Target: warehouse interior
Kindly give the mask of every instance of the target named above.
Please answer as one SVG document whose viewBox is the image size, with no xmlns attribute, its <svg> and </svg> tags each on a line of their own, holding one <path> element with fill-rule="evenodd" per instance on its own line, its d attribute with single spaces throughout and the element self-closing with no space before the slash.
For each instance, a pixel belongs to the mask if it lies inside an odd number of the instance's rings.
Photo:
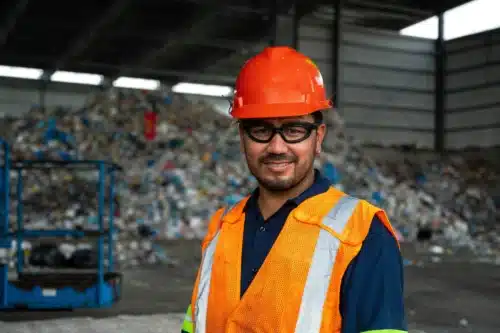
<svg viewBox="0 0 500 333">
<path fill-rule="evenodd" d="M 385 208 L 399 236 L 405 267 L 406 309 L 410 333 L 498 332 L 500 279 L 500 19 L 489 14 L 499 10 L 497 0 L 448 0 L 436 1 L 396 0 L 276 1 L 246 0 L 116 0 L 57 3 L 56 7 L 40 1 L 10 0 L 0 3 L 0 220 L 0 311 L 0 332 L 32 333 L 42 326 L 49 332 L 179 332 L 201 257 L 199 245 L 211 214 L 221 206 L 237 202 L 257 186 L 240 155 L 237 131 L 229 116 L 235 79 L 244 63 L 269 45 L 291 46 L 311 58 L 320 71 L 335 108 L 325 115 L 329 130 L 318 165 L 336 187 Z M 124 291 L 103 309 L 105 291 L 98 290 L 97 305 L 71 311 L 55 311 L 56 275 L 85 282 L 112 280 Z M 26 286 L 42 288 L 37 303 L 44 311 L 29 311 L 15 303 L 25 294 L 9 292 L 7 277 L 22 275 Z M 484 25 L 471 33 L 464 29 L 480 16 Z M 472 11 L 482 3 L 496 6 L 478 13 Z M 454 20 L 462 23 L 459 33 L 447 28 Z M 418 26 L 428 22 L 432 28 L 417 33 Z"/>
</svg>

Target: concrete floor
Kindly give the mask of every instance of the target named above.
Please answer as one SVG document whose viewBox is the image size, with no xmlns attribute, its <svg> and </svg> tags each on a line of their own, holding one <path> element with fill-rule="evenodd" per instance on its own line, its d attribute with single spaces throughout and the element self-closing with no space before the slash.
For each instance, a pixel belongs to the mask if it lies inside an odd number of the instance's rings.
<svg viewBox="0 0 500 333">
<path fill-rule="evenodd" d="M 426 264 L 422 267 L 410 266 L 406 267 L 406 306 L 411 332 L 440 333 L 498 333 L 500 326 L 500 265 L 465 263 L 458 260 L 446 261 L 438 264 Z M 199 259 L 199 244 L 191 242 L 178 242 L 167 245 L 169 253 L 181 262 L 178 268 L 162 266 L 136 269 L 125 271 L 123 300 L 112 308 L 99 310 L 81 310 L 69 312 L 0 312 L 0 332 L 11 332 L 6 329 L 16 321 L 20 325 L 30 320 L 42 320 L 64 318 L 80 318 L 84 317 L 101 318 L 128 315 L 148 315 L 184 312 L 189 300 L 195 275 L 195 268 Z M 162 330 L 149 330 L 140 332 L 179 332 L 171 326 Z M 179 323 L 183 315 L 177 315 L 174 326 Z M 99 329 L 87 332 L 100 332 Z M 145 320 L 137 317 L 136 321 Z"/>
</svg>

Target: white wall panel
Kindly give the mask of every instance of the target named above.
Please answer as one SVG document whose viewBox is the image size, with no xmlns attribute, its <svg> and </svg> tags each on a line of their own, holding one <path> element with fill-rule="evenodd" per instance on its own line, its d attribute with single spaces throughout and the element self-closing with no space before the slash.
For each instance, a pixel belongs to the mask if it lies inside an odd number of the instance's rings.
<svg viewBox="0 0 500 333">
<path fill-rule="evenodd" d="M 350 105 L 342 108 L 342 115 L 350 120 L 349 123 L 353 125 L 353 126 L 361 124 L 366 126 L 379 127 L 388 126 L 387 119 L 391 120 L 391 126 L 395 128 L 406 129 L 409 131 L 413 131 L 417 129 L 420 131 L 425 130 L 432 132 L 434 125 L 434 116 L 432 112 L 424 113 L 418 111 L 416 112 L 405 112 L 397 109 L 391 110 L 382 109 L 376 110 L 367 106 L 361 105 Z"/>
<path fill-rule="evenodd" d="M 495 128 L 488 128 L 473 130 L 464 130 L 455 132 L 451 132 L 447 133 L 447 141 L 450 149 L 464 149 L 474 147 L 484 147 L 484 148 L 493 146 L 500 145 L 500 128 L 499 127 Z"/>
<path fill-rule="evenodd" d="M 85 105 L 86 102 L 89 95 L 86 93 L 58 92 L 59 91 L 48 91 L 45 98 L 45 103 L 47 107 L 56 106 L 60 106 L 74 108 L 80 108 Z"/>
<path fill-rule="evenodd" d="M 494 45 L 500 43 L 500 34 L 496 31 L 489 31 L 487 32 L 469 36 L 462 38 L 452 40 L 446 43 L 446 47 L 447 51 L 451 53 L 455 53 L 457 51 L 462 51 L 467 49 L 472 50 L 488 45 Z"/>
<path fill-rule="evenodd" d="M 384 50 L 390 49 L 396 52 L 400 51 L 404 53 L 421 54 L 425 55 L 434 52 L 433 43 L 431 43 L 427 40 L 404 36 L 398 34 L 393 32 L 372 29 L 368 29 L 360 27 L 350 26 L 343 35 L 342 40 L 346 43 L 350 43 L 365 46 L 378 47 Z"/>
<path fill-rule="evenodd" d="M 433 109 L 434 98 L 432 94 L 415 92 L 410 92 L 399 90 L 384 89 L 374 86 L 368 87 L 354 86 L 344 84 L 340 89 L 340 93 L 342 97 L 342 105 L 347 107 L 351 103 L 360 103 L 369 106 L 384 106 L 388 108 L 395 108 L 400 109 L 403 113 L 405 109 L 410 110 L 432 111 Z"/>
<path fill-rule="evenodd" d="M 469 109 L 483 106 L 488 105 L 500 104 L 500 83 L 494 85 L 480 88 L 473 87 L 469 89 L 457 92 L 448 92 L 446 97 L 446 101 L 447 109 L 451 111 L 459 109 Z"/>
<path fill-rule="evenodd" d="M 459 149 L 467 147 L 486 147 L 500 145 L 500 30 L 495 30 L 450 41 L 446 44 L 447 54 L 446 105 L 446 116 L 445 120 L 446 132 L 446 146 L 450 149 Z"/>
<path fill-rule="evenodd" d="M 385 50 L 366 47 L 359 45 L 346 45 L 342 47 L 343 51 L 341 52 L 342 62 L 367 66 L 368 65 L 401 71 L 411 71 L 432 72 L 434 67 L 433 57 L 426 57 L 419 54 L 406 53 L 395 51 L 388 49 Z"/>
<path fill-rule="evenodd" d="M 35 105 L 39 105 L 43 100 L 46 107 L 51 107 L 60 106 L 74 108 L 80 108 L 84 105 L 91 92 L 99 88 L 95 87 L 55 83 L 49 84 L 42 99 L 42 93 L 40 87 L 40 82 L 36 81 L 7 79 L 0 79 L 0 116 L 21 116 L 28 111 Z"/>
<path fill-rule="evenodd" d="M 472 87 L 479 86 L 483 86 L 500 82 L 500 63 L 493 65 L 489 65 L 464 71 L 448 72 L 447 77 L 447 90 L 450 92 L 465 89 Z"/>
<path fill-rule="evenodd" d="M 32 106 L 38 104 L 40 100 L 39 95 L 37 91 L 31 89 L 21 90 L 17 88 L 0 87 L 0 116 L 17 116 L 22 114 L 30 110 Z"/>
<path fill-rule="evenodd" d="M 403 71 L 395 71 L 390 69 L 367 66 L 355 65 L 347 63 L 340 68 L 340 73 L 342 82 L 348 83 L 362 83 L 366 85 L 371 85 L 381 87 L 398 89 L 402 87 L 419 91 L 433 91 L 434 87 L 434 77 L 431 73 L 427 73 Z"/>
<path fill-rule="evenodd" d="M 330 44 L 330 38 L 322 40 L 321 39 L 299 40 L 299 47 L 301 52 L 307 53 L 307 56 L 317 61 L 332 62 L 332 47 Z"/>
<path fill-rule="evenodd" d="M 491 125 L 496 125 L 500 124 L 500 106 L 496 107 L 484 108 L 472 109 L 474 110 L 459 111 L 451 113 L 446 113 L 446 119 L 447 129 L 450 131 L 461 129 L 465 129 L 470 128 L 472 123 L 477 127 L 487 127 Z"/>
<path fill-rule="evenodd" d="M 432 41 L 403 36 L 395 33 L 349 26 L 345 26 L 341 39 L 340 58 L 340 88 L 337 94 L 340 104 L 340 112 L 346 122 L 348 133 L 367 143 L 385 145 L 414 144 L 428 148 L 432 147 L 434 122 L 432 111 L 434 107 L 434 58 L 433 53 L 434 45 Z M 301 25 L 299 31 L 299 50 L 313 59 L 322 71 L 327 87 L 331 86 L 333 76 L 332 69 L 332 28 L 330 24 L 309 23 L 313 20 L 305 20 L 307 23 Z"/>
<path fill-rule="evenodd" d="M 374 128 L 354 128 L 347 126 L 347 133 L 356 139 L 365 144 L 387 146 L 414 145 L 419 148 L 423 148 L 432 147 L 434 141 L 432 132 L 413 132 L 403 129 L 398 130 L 394 129 Z"/>
<path fill-rule="evenodd" d="M 493 62 L 498 62 L 500 58 L 500 45 L 488 45 L 486 46 L 480 46 L 476 49 L 467 48 L 449 53 L 447 57 L 447 65 L 449 71 L 459 71 L 465 68 L 471 68 L 479 66 L 486 65 Z M 455 41 L 451 40 L 450 43 Z"/>
</svg>

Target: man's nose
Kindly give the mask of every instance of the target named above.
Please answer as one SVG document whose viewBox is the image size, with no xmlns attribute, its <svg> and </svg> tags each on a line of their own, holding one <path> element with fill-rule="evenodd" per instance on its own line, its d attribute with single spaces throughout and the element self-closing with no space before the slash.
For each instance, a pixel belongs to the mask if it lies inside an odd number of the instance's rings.
<svg viewBox="0 0 500 333">
<path fill-rule="evenodd" d="M 269 153 L 278 154 L 282 154 L 287 152 L 288 150 L 287 144 L 283 139 L 279 133 L 276 133 L 268 145 L 267 150 Z"/>
</svg>

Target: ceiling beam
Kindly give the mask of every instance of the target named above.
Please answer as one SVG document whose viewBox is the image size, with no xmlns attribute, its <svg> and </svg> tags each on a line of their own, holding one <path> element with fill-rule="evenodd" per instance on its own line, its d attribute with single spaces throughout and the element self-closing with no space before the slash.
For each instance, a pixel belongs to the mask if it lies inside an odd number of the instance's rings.
<svg viewBox="0 0 500 333">
<path fill-rule="evenodd" d="M 179 42 L 185 46 L 204 46 L 216 48 L 226 50 L 233 50 L 237 51 L 254 47 L 254 43 L 246 41 L 221 38 L 211 39 L 201 38 L 196 39 L 192 39 L 181 41 Z M 135 38 L 152 42 L 160 40 L 160 41 L 165 38 L 163 34 L 161 35 L 156 32 L 148 32 L 144 31 L 132 32 L 123 31 L 119 32 L 115 32 L 111 33 L 111 37 L 130 38 Z"/>
<path fill-rule="evenodd" d="M 217 1 L 217 0 L 206 1 L 196 0 L 186 0 L 189 2 L 199 5 L 199 9 L 195 13 L 182 27 L 164 37 L 163 42 L 161 47 L 155 48 L 141 57 L 134 63 L 133 67 L 154 67 L 164 55 L 173 53 L 180 47 L 187 45 L 211 46 L 224 49 L 239 51 L 252 45 L 246 44 L 238 43 L 229 48 L 230 42 L 226 45 L 215 41 L 206 41 L 201 35 L 206 34 L 207 30 L 214 28 L 214 21 L 220 14 L 252 14 L 265 15 L 269 12 L 264 8 L 252 8 L 248 6 L 238 6 L 232 5 L 230 0 Z M 124 71 L 117 73 L 116 77 L 127 75 Z"/>
<path fill-rule="evenodd" d="M 57 59 L 54 65 L 54 70 L 61 69 L 65 67 L 70 61 L 78 56 L 88 49 L 91 44 L 99 37 L 99 32 L 112 22 L 115 21 L 128 6 L 131 2 L 131 0 L 115 0 L 103 14 L 97 17 L 90 25 L 85 28 L 79 36 L 75 38 L 73 43 L 69 46 L 62 56 Z"/>
<path fill-rule="evenodd" d="M 387 3 L 387 1 L 380 1 L 358 0 L 348 0 L 346 4 L 347 8 L 353 7 L 352 5 L 360 7 L 360 8 L 373 9 L 379 10 L 387 13 L 390 12 L 395 12 L 404 14 L 413 15 L 419 17 L 425 17 L 433 14 L 431 11 L 419 9 L 419 7 L 412 7 Z"/>
<path fill-rule="evenodd" d="M 214 1 L 207 3 L 207 0 L 186 0 L 184 1 L 192 4 L 208 6 L 212 7 L 211 10 L 217 11 L 221 14 L 225 13 L 228 14 L 254 14 L 265 15 L 269 12 L 267 7 L 257 8 L 251 6 L 239 5 L 235 5 L 228 1 Z"/>
<path fill-rule="evenodd" d="M 201 39 L 197 36 L 206 29 L 213 21 L 218 13 L 199 9 L 193 17 L 189 19 L 183 27 L 167 35 L 164 39 L 163 45 L 148 52 L 138 59 L 135 65 L 139 67 L 148 66 L 154 66 L 163 55 L 167 54 L 180 45 L 184 45 L 185 40 Z"/>
<path fill-rule="evenodd" d="M 25 11 L 29 2 L 28 0 L 17 0 L 14 5 L 10 6 L 10 7 L 6 16 L 6 19 L 0 31 L 0 47 L 3 47 L 7 42 L 9 36 L 14 29 L 19 18 Z"/>
<path fill-rule="evenodd" d="M 219 75 L 207 74 L 200 72 L 194 72 L 164 69 L 157 69 L 149 67 L 137 67 L 114 65 L 92 62 L 83 62 L 77 65 L 79 65 L 86 68 L 93 69 L 97 72 L 101 71 L 106 72 L 111 72 L 116 71 L 126 73 L 129 75 L 134 75 L 144 77 L 177 77 L 196 82 L 217 82 L 220 84 L 233 84 L 235 80 L 235 77 L 231 75 Z"/>
</svg>

